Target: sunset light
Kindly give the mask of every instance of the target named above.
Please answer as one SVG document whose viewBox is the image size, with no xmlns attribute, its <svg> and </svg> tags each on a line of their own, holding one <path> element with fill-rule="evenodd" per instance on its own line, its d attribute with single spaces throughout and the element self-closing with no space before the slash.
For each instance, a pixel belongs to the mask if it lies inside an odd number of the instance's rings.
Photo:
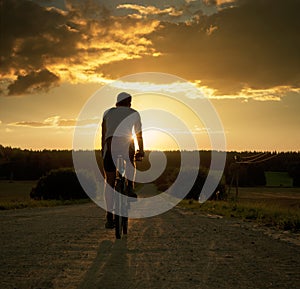
<svg viewBox="0 0 300 289">
<path fill-rule="evenodd" d="M 88 99 L 106 85 L 111 84 L 120 90 L 134 93 L 133 108 L 143 110 L 155 107 L 177 115 L 194 134 L 200 149 L 210 148 L 206 133 L 209 129 L 186 108 L 165 99 L 144 95 L 150 92 L 162 95 L 173 93 L 183 100 L 187 99 L 190 108 L 201 107 L 201 98 L 211 100 L 223 124 L 229 150 L 299 150 L 300 137 L 298 125 L 300 121 L 298 111 L 300 104 L 298 36 L 296 4 L 285 5 L 279 1 L 274 2 L 271 9 L 261 2 L 228 0 L 212 1 L 176 1 L 170 7 L 156 0 L 147 6 L 137 0 L 129 3 L 125 1 L 107 2 L 101 0 L 85 1 L 45 1 L 13 0 L 4 2 L 1 7 L 3 18 L 1 22 L 1 55 L 0 108 L 0 135 L 2 145 L 33 149 L 56 148 L 71 149 L 73 131 L 77 116 Z M 162 81 L 145 79 L 143 83 L 119 81 L 119 77 L 149 71 L 177 75 L 182 81 L 167 84 Z M 173 142 L 159 132 L 160 137 L 150 137 L 147 146 L 158 149 L 174 148 Z M 104 111 L 115 104 L 116 95 L 112 94 L 104 100 L 97 116 L 99 123 Z M 161 130 L 167 129 L 178 132 L 168 121 L 162 122 Z M 277 12 L 282 15 L 282 21 L 275 21 L 275 16 Z M 191 91 L 187 83 L 198 89 Z M 142 101 L 138 94 L 143 94 Z"/>
</svg>

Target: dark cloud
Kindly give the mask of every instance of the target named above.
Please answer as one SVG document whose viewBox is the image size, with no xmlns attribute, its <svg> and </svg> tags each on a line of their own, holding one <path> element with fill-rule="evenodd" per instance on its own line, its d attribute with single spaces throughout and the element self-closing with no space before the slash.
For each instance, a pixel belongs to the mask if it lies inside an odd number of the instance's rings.
<svg viewBox="0 0 300 289">
<path fill-rule="evenodd" d="M 300 87 L 300 19 L 298 11 L 300 11 L 300 1 L 290 0 L 243 0 L 235 2 L 235 7 L 222 10 L 218 13 L 210 16 L 203 16 L 196 22 L 185 24 L 162 23 L 160 30 L 155 31 L 150 37 L 156 50 L 161 52 L 162 56 L 155 58 L 148 57 L 138 60 L 127 61 L 127 63 L 113 63 L 103 67 L 103 71 L 111 75 L 122 75 L 143 70 L 160 71 L 176 74 L 190 80 L 201 79 L 203 84 L 218 89 L 220 93 L 234 93 L 246 86 L 257 89 L 286 85 L 294 87 Z M 207 33 L 211 27 L 215 27 L 212 33 Z"/>
<path fill-rule="evenodd" d="M 73 10 L 67 12 L 55 8 L 43 7 L 32 1 L 20 0 L 2 0 L 0 7 L 1 22 L 0 27 L 1 43 L 0 48 L 1 70 L 0 74 L 3 79 L 10 79 L 10 84 L 7 88 L 10 95 L 26 93 L 29 91 L 37 91 L 40 89 L 47 89 L 58 82 L 59 78 L 51 68 L 58 64 L 70 63 L 77 64 L 82 60 L 79 59 L 81 51 L 78 47 L 78 43 L 85 43 L 90 40 L 89 31 L 92 25 L 92 20 L 88 21 L 81 17 L 82 12 Z M 86 51 L 86 56 L 91 52 Z M 2 93 L 6 90 L 2 88 Z"/>
<path fill-rule="evenodd" d="M 81 1 L 74 0 L 65 2 L 66 11 L 51 7 L 40 6 L 38 1 L 20 0 L 1 0 L 0 11 L 1 18 L 0 29 L 1 41 L 0 50 L 1 70 L 0 75 L 2 79 L 0 93 L 8 91 L 10 95 L 26 93 L 30 91 L 36 91 L 50 87 L 53 84 L 40 81 L 41 76 L 45 77 L 44 71 L 48 71 L 48 80 L 57 83 L 60 74 L 66 80 L 76 81 L 77 72 L 87 75 L 93 73 L 96 62 L 107 62 L 127 57 L 132 58 L 137 57 L 146 52 L 150 44 L 144 41 L 143 34 L 138 31 L 143 30 L 146 34 L 153 30 L 151 26 L 151 21 L 131 19 L 124 17 L 117 17 L 111 16 L 111 11 L 105 7 L 102 2 L 97 0 Z M 41 2 L 44 6 L 47 1 Z"/>
<path fill-rule="evenodd" d="M 63 57 L 75 53 L 74 48 L 74 43 L 80 39 L 75 30 L 71 30 L 68 24 L 69 19 L 57 10 L 53 9 L 48 10 L 30 1 L 18 0 L 4 0 L 0 7 L 1 19 L 1 40 L 0 52 L 2 64 L 5 68 L 16 66 L 16 70 L 20 68 L 25 69 L 29 67 L 40 68 L 42 59 L 46 52 L 50 56 Z"/>
<path fill-rule="evenodd" d="M 300 48 L 300 40 L 299 36 L 300 26 L 300 19 L 297 14 L 300 8 L 300 1 L 290 0 L 283 1 L 279 0 L 242 0 L 237 2 L 237 6 L 233 8 L 224 10 L 217 14 L 210 17 L 208 23 L 219 28 L 210 36 L 210 48 L 213 53 L 208 55 L 211 59 L 211 64 L 213 64 L 213 58 L 223 65 L 219 66 L 211 66 L 210 75 L 227 75 L 231 78 L 254 88 L 268 88 L 274 86 L 287 85 L 300 87 L 300 56 L 299 52 Z"/>
<path fill-rule="evenodd" d="M 37 3 L 41 6 L 43 6 L 47 7 L 51 6 L 64 10 L 66 10 L 65 1 L 66 0 L 30 0 Z"/>
<path fill-rule="evenodd" d="M 59 81 L 59 79 L 56 75 L 45 69 L 40 71 L 36 72 L 35 71 L 23 76 L 21 75 L 18 76 L 16 82 L 15 80 L 12 84 L 8 85 L 9 95 L 19 95 L 25 93 L 29 93 L 33 92 L 37 90 L 46 90 L 53 86 L 53 85 Z"/>
<path fill-rule="evenodd" d="M 58 83 L 60 75 L 76 80 L 76 66 L 81 66 L 80 73 L 105 75 L 114 78 L 127 74 L 142 71 L 158 71 L 175 74 L 189 80 L 201 80 L 202 84 L 216 89 L 221 93 L 235 93 L 246 87 L 258 89 L 285 85 L 300 88 L 300 18 L 297 13 L 300 9 L 300 1 L 292 0 L 238 0 L 234 2 L 224 2 L 217 14 L 215 4 L 222 2 L 211 0 L 185 2 L 176 0 L 173 4 L 177 11 L 182 11 L 183 15 L 181 19 L 190 19 L 184 22 L 161 21 L 158 29 L 153 19 L 135 19 L 117 14 L 120 9 L 115 9 L 123 1 L 118 1 L 114 4 L 97 0 L 65 0 L 65 11 L 38 5 L 39 1 L 19 0 L 1 0 L 0 10 L 1 20 L 0 29 L 1 41 L 0 50 L 1 72 L 2 79 L 0 93 L 7 90 L 10 95 L 26 93 L 50 88 L 54 84 Z M 169 7 L 164 0 L 150 5 L 164 9 Z M 43 0 L 43 6 L 53 1 Z M 146 6 L 146 1 L 141 1 L 140 5 Z M 203 13 L 205 6 L 207 13 Z"/>
<path fill-rule="evenodd" d="M 31 1 L 19 0 L 3 0 L 0 5 L 1 23 L 0 27 L 1 43 L 0 47 L 1 71 L 2 77 L 10 78 L 13 73 L 18 78 L 8 87 L 9 91 L 9 95 L 26 93 L 27 91 L 49 88 L 52 82 L 47 83 L 47 81 L 57 82 L 59 78 L 46 67 L 49 65 L 62 62 L 67 58 L 77 55 L 77 51 L 76 44 L 83 39 L 83 33 L 80 33 L 78 29 L 79 24 L 75 23 L 69 15 L 57 9 L 47 9 Z"/>
</svg>

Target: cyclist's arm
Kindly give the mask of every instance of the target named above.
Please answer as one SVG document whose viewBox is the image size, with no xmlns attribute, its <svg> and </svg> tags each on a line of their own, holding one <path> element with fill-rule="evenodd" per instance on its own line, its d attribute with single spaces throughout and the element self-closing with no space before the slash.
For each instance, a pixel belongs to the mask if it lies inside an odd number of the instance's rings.
<svg viewBox="0 0 300 289">
<path fill-rule="evenodd" d="M 143 140 L 142 133 L 141 131 L 136 134 L 136 135 L 139 148 L 139 150 L 140 154 L 144 154 Z"/>
<path fill-rule="evenodd" d="M 137 120 L 134 127 L 135 128 L 135 132 L 139 148 L 139 151 L 143 156 L 144 152 L 143 137 L 142 134 L 142 127 L 140 115 L 137 112 Z"/>
<path fill-rule="evenodd" d="M 101 146 L 101 152 L 103 156 L 103 154 L 105 144 L 106 128 L 106 121 L 107 120 L 103 119 L 102 124 L 102 131 Z"/>
</svg>

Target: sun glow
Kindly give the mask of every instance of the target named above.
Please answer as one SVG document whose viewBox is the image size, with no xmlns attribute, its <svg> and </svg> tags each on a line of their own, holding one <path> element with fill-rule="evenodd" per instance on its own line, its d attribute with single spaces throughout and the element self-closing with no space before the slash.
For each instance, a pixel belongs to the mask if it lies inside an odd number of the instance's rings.
<svg viewBox="0 0 300 289">
<path fill-rule="evenodd" d="M 151 150 L 170 150 L 170 149 L 174 150 L 179 149 L 178 145 L 174 139 L 168 134 L 165 132 L 157 130 L 151 129 L 146 131 L 145 131 L 143 135 L 144 143 L 145 148 Z"/>
</svg>

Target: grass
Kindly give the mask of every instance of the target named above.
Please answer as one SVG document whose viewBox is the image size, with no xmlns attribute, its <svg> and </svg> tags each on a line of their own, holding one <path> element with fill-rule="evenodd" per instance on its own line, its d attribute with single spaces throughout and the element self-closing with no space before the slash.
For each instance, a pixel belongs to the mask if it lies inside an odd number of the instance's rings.
<svg viewBox="0 0 300 289">
<path fill-rule="evenodd" d="M 200 204 L 196 201 L 186 200 L 182 201 L 180 205 L 191 209 L 196 209 L 205 212 L 224 216 L 230 218 L 239 218 L 245 220 L 252 220 L 264 225 L 275 227 L 282 230 L 289 230 L 295 232 L 300 232 L 300 189 L 292 189 L 282 188 L 269 190 L 265 188 L 244 188 L 240 190 L 240 195 L 237 201 L 233 200 L 225 201 L 208 201 L 203 204 Z"/>
<path fill-rule="evenodd" d="M 21 209 L 25 208 L 46 207 L 51 207 L 65 205 L 83 204 L 84 203 L 90 202 L 90 199 L 74 200 L 34 200 L 30 198 L 30 193 L 31 189 L 36 185 L 36 181 L 16 181 L 10 182 L 6 180 L 0 180 L 0 210 Z"/>
<path fill-rule="evenodd" d="M 81 199 L 79 200 L 38 200 L 18 201 L 0 201 L 0 210 L 4 210 L 19 209 L 28 208 L 47 207 L 52 207 L 66 205 L 71 205 L 82 204 L 90 202 L 90 199 Z"/>
</svg>

